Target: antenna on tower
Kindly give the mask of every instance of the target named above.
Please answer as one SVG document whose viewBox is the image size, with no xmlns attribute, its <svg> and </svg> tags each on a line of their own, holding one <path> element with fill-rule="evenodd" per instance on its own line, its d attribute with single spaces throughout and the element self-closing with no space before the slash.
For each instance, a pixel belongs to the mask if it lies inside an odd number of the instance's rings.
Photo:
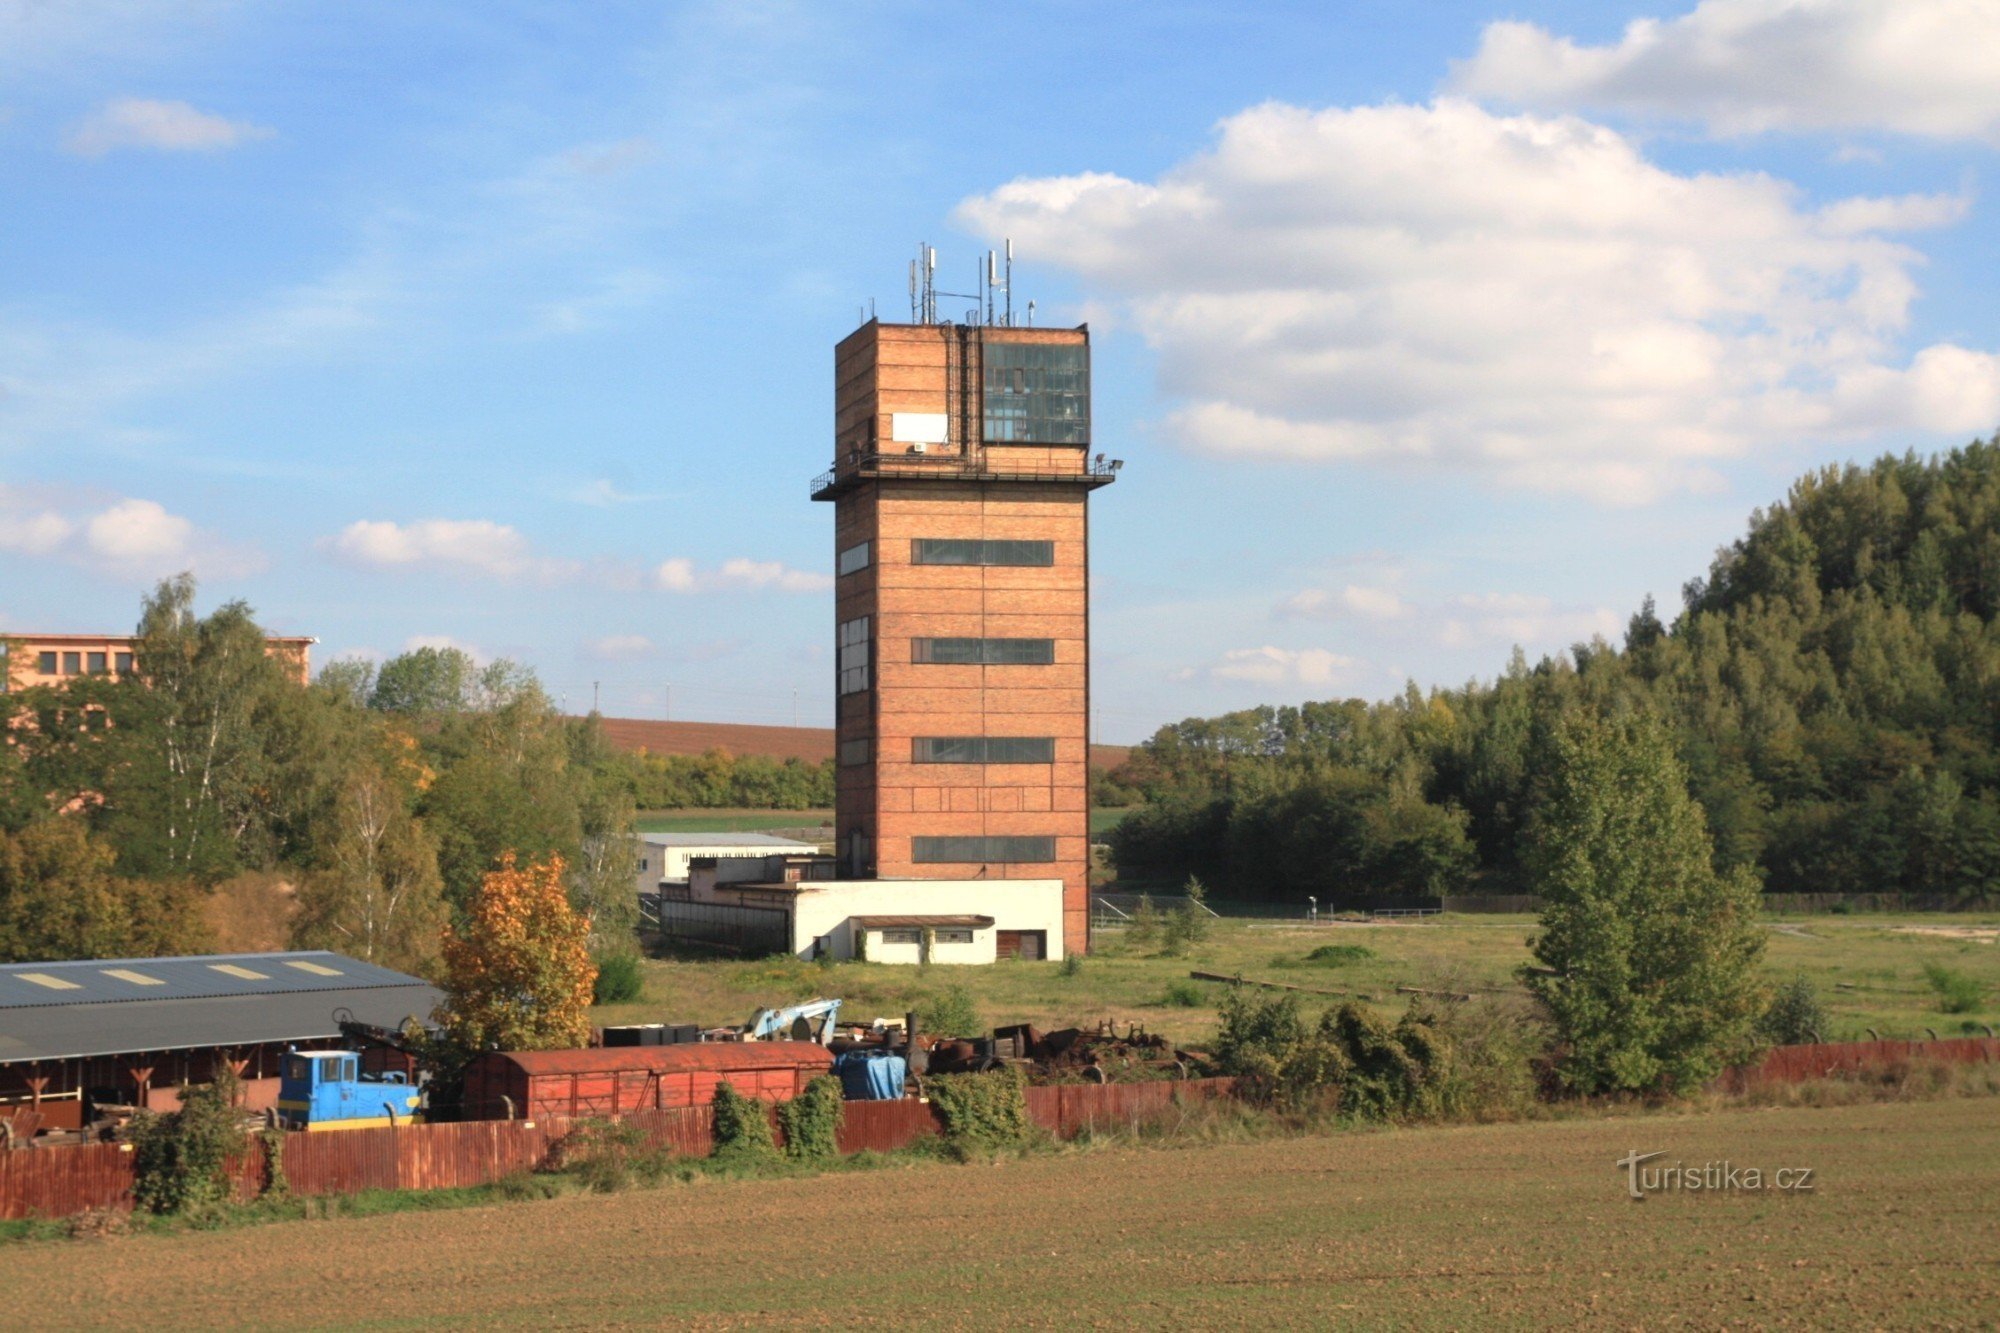
<svg viewBox="0 0 2000 1333">
<path fill-rule="evenodd" d="M 1007 238 L 1004 243 L 1005 259 L 1004 288 L 1005 298 L 1005 323 L 1010 327 L 1013 323 L 1011 296 L 1011 269 L 1013 257 L 1013 249 L 1011 238 Z"/>
<path fill-rule="evenodd" d="M 920 323 L 920 310 L 918 302 L 918 260 L 912 260 L 909 267 L 909 296 L 911 307 L 911 323 Z"/>
<path fill-rule="evenodd" d="M 997 258 L 994 250 L 989 250 L 986 259 L 985 304 L 985 323 L 991 326 L 994 321 L 994 291 L 998 284 Z"/>
</svg>

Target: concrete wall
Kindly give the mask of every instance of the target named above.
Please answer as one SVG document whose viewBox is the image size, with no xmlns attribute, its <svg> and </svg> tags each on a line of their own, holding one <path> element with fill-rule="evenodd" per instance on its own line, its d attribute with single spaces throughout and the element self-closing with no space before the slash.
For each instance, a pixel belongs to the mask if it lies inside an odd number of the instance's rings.
<svg viewBox="0 0 2000 1333">
<path fill-rule="evenodd" d="M 642 835 L 634 839 L 635 884 L 638 892 L 649 895 L 655 893 L 663 881 L 684 882 L 690 879 L 690 860 L 696 857 L 746 858 L 793 850 L 802 855 L 812 855 L 816 850 L 813 846 L 802 844 L 795 849 L 779 848 L 767 844 L 747 845 L 730 842 L 725 838 L 697 845 L 665 845 L 646 842 Z"/>
<path fill-rule="evenodd" d="M 793 914 L 793 947 L 798 956 L 810 957 L 817 942 L 830 949 L 837 959 L 853 957 L 854 917 L 917 915 L 977 915 L 995 918 L 993 927 L 976 930 L 973 944 L 939 945 L 933 963 L 989 963 L 994 961 L 998 931 L 1044 931 L 1050 960 L 1064 957 L 1062 880 L 881 880 L 824 882 L 798 894 Z M 869 941 L 869 961 L 918 963 L 919 945 L 887 946 L 888 954 L 878 957 L 879 936 Z"/>
</svg>

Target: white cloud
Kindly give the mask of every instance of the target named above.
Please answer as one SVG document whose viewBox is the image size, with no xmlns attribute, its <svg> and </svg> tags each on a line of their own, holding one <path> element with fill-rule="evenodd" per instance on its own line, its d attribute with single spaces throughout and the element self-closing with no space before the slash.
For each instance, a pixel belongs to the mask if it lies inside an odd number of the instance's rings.
<svg viewBox="0 0 2000 1333">
<path fill-rule="evenodd" d="M 629 661 L 642 660 L 656 655 L 656 648 L 649 638 L 641 634 L 610 635 L 597 639 L 586 645 L 589 656 L 606 661 Z"/>
<path fill-rule="evenodd" d="M 573 502 L 603 508 L 610 508 L 628 504 L 658 501 L 669 497 L 663 493 L 636 493 L 623 491 L 609 478 L 601 478 L 576 488 L 569 493 L 569 497 Z"/>
<path fill-rule="evenodd" d="M 1250 682 L 1267 685 L 1292 684 L 1328 686 L 1343 680 L 1356 664 L 1354 659 L 1320 649 L 1291 650 L 1267 645 L 1263 647 L 1227 650 L 1221 662 L 1208 668 L 1208 675 L 1218 679 Z"/>
<path fill-rule="evenodd" d="M 32 557 L 54 557 L 120 577 L 157 576 L 184 570 L 223 577 L 252 572 L 263 567 L 264 559 L 254 548 L 229 545 L 151 499 L 126 498 L 94 510 L 74 496 L 38 495 L 29 488 L 0 486 L 0 552 Z"/>
<path fill-rule="evenodd" d="M 677 557 L 662 562 L 654 571 L 653 582 L 659 589 L 680 593 L 700 593 L 736 590 L 773 590 L 787 592 L 819 592 L 832 588 L 833 578 L 823 574 L 795 569 L 775 561 L 757 561 L 741 557 L 728 559 L 716 570 L 700 570 L 689 558 Z"/>
<path fill-rule="evenodd" d="M 273 136 L 273 130 L 198 110 L 185 102 L 123 97 L 109 101 L 70 131 L 63 142 L 68 151 L 93 158 L 118 149 L 130 148 L 185 152 L 215 152 Z"/>
<path fill-rule="evenodd" d="M 1313 588 L 1304 590 L 1286 599 L 1279 607 L 1280 616 L 1326 619 L 1357 618 L 1382 621 L 1399 619 L 1409 615 L 1410 607 L 1399 595 L 1387 589 L 1349 584 L 1338 590 Z"/>
<path fill-rule="evenodd" d="M 411 635 L 403 643 L 401 651 L 407 653 L 427 648 L 441 651 L 449 649 L 462 652 L 477 665 L 484 666 L 491 660 L 484 650 L 473 644 L 448 635 Z"/>
<path fill-rule="evenodd" d="M 1539 108 L 1602 108 L 1705 122 L 1718 134 L 1734 135 L 1776 130 L 1882 129 L 1919 136 L 2000 140 L 2000 84 L 1995 62 L 2000 46 L 2000 7 L 1988 0 L 1707 0 L 1679 18 L 1634 20 L 1615 43 L 1586 46 L 1525 21 L 1490 23 L 1473 58 L 1455 64 L 1450 86 L 1460 93 Z"/>
<path fill-rule="evenodd" d="M 390 521 L 359 520 L 349 525 L 328 544 L 337 555 L 352 563 L 380 568 L 429 567 L 476 573 L 503 579 L 531 577 L 553 580 L 575 573 L 579 567 L 573 563 L 537 558 L 528 539 L 515 528 L 488 520 L 427 519 L 403 525 Z"/>
<path fill-rule="evenodd" d="M 1018 180 L 960 206 L 961 222 L 1061 260 L 1157 350 L 1162 388 L 1180 402 L 1166 428 L 1184 446 L 1219 455 L 1414 464 L 1483 472 L 1507 483 L 1638 504 L 1674 489 L 1713 489 L 1717 463 L 1759 446 L 1896 429 L 1958 435 L 2000 422 L 1999 357 L 1961 347 L 1901 348 L 1922 255 L 1884 232 L 1950 222 L 1964 206 L 1943 199 L 1849 200 L 1813 210 L 1791 184 L 1763 174 L 1679 174 L 1651 163 L 1627 137 L 1572 117 L 1497 116 L 1464 101 L 1314 111 L 1271 103 L 1228 118 L 1215 145 L 1149 183 L 1103 174 Z"/>
<path fill-rule="evenodd" d="M 1622 632 L 1625 623 L 1609 609 L 1558 606 L 1551 598 L 1532 595 L 1490 593 L 1454 597 L 1438 624 L 1438 638 L 1446 647 L 1457 648 L 1506 643 L 1540 651 L 1552 651 L 1599 636 L 1615 641 Z"/>
</svg>

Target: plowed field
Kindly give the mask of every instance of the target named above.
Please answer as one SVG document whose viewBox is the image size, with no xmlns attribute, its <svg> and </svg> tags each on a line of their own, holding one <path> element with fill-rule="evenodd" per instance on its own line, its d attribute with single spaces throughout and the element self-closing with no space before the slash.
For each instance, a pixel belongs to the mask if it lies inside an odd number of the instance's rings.
<svg viewBox="0 0 2000 1333">
<path fill-rule="evenodd" d="M 923 1166 L 797 1181 L 713 1182 L 625 1194 L 208 1233 L 21 1245 L 0 1252 L 0 1283 L 24 1322 L 73 1327 L 216 1326 L 413 1328 L 776 1325 L 1231 1327 L 1989 1327 L 2000 1312 L 2000 1105 L 1976 1100 L 1818 1110 L 1753 1111 L 1388 1132 L 1202 1148 L 1106 1150 L 979 1167 Z M 1664 1152 L 1663 1162 L 1814 1170 L 1811 1193 L 1661 1193 L 1633 1203 L 1616 1159 L 1632 1150 Z"/>
</svg>

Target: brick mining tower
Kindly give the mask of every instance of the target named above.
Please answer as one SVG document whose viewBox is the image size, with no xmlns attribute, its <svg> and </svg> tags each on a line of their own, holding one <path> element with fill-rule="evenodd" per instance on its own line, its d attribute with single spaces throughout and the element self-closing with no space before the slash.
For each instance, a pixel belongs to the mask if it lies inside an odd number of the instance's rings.
<svg viewBox="0 0 2000 1333">
<path fill-rule="evenodd" d="M 1120 464 L 1090 453 L 1089 330 L 1022 327 L 994 309 L 1001 271 L 988 255 L 983 307 L 960 324 L 937 320 L 933 252 L 926 246 L 912 272 L 912 324 L 885 324 L 872 318 L 835 348 L 835 464 L 812 484 L 812 498 L 835 504 L 837 731 L 836 833 L 842 874 L 858 878 L 1061 878 L 1066 951 L 1088 949 L 1089 743 L 1088 499 L 1112 480 Z"/>
</svg>

